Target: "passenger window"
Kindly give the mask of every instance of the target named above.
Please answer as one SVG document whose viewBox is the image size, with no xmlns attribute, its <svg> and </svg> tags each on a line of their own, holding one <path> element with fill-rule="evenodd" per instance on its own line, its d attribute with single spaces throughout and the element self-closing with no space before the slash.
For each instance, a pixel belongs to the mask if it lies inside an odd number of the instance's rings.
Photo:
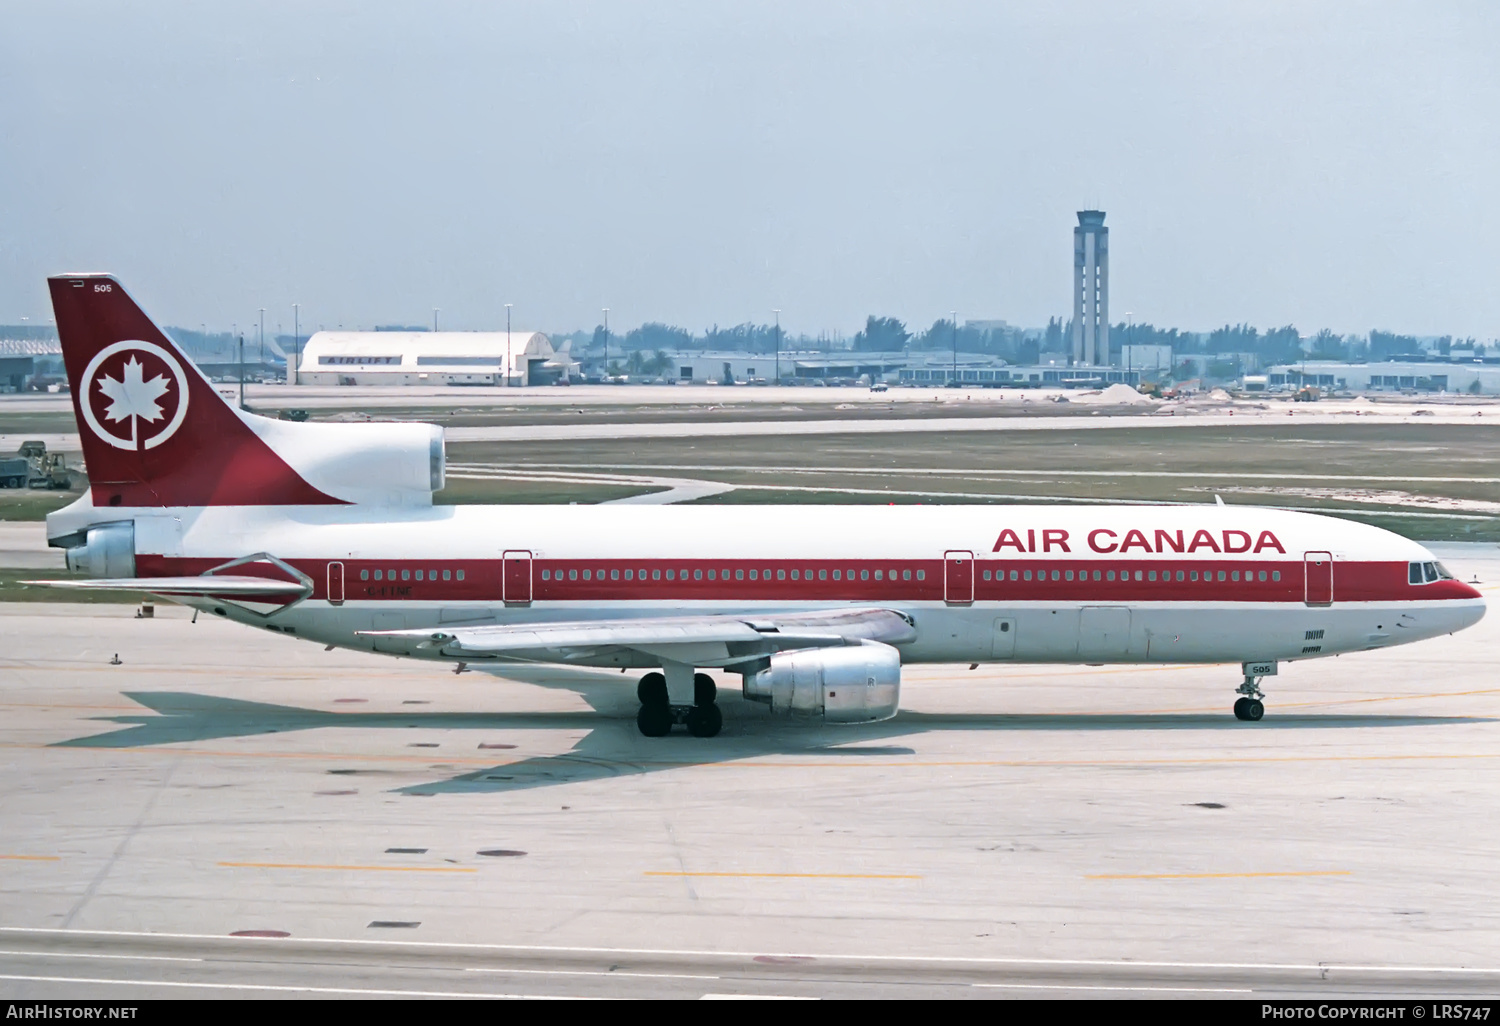
<svg viewBox="0 0 1500 1026">
<path fill-rule="evenodd" d="M 1065 580 L 1070 581 L 1074 581 L 1074 571 L 1069 570 L 1065 572 Z"/>
<path fill-rule="evenodd" d="M 582 571 L 583 576 L 583 580 L 588 581 L 592 580 L 592 571 L 587 569 Z"/>
<path fill-rule="evenodd" d="M 665 579 L 669 581 L 674 580 L 674 570 L 668 569 L 665 573 Z"/>
<path fill-rule="evenodd" d="M 1011 581 L 1015 581 L 1019 579 L 1019 572 L 1013 568 L 1009 573 L 1009 578 Z"/>
<path fill-rule="evenodd" d="M 1115 581 L 1116 577 L 1115 571 L 1111 570 L 1106 572 L 1106 579 L 1109 583 Z"/>
<path fill-rule="evenodd" d="M 628 581 L 633 579 L 633 572 L 629 569 L 624 570 L 624 579 Z M 644 574 L 643 577 L 644 580 Z"/>
<path fill-rule="evenodd" d="M 1055 582 L 1060 579 L 1060 572 L 1055 569 L 1051 571 L 1051 580 Z"/>
<path fill-rule="evenodd" d="M 988 581 L 992 580 L 992 575 L 991 571 L 987 570 L 983 572 L 983 580 Z"/>
<path fill-rule="evenodd" d="M 1094 570 L 1092 573 L 1092 580 L 1095 582 L 1099 582 L 1102 576 L 1100 571 Z"/>
<path fill-rule="evenodd" d="M 749 579 L 753 581 L 758 579 L 758 571 L 752 568 L 749 572 Z"/>
<path fill-rule="evenodd" d="M 360 573 L 360 580 L 370 580 L 370 571 L 367 569 L 362 569 Z"/>
<path fill-rule="evenodd" d="M 655 581 L 661 579 L 661 571 L 657 569 L 652 570 L 651 579 Z"/>
<path fill-rule="evenodd" d="M 1258 572 L 1258 582 L 1265 582 L 1267 579 L 1267 572 L 1263 570 Z"/>
<path fill-rule="evenodd" d="M 700 569 L 695 569 L 693 572 L 693 580 L 702 580 L 703 575 L 703 571 Z"/>
<path fill-rule="evenodd" d="M 410 578 L 410 571 L 404 568 L 401 572 L 401 579 L 404 581 L 408 581 Z"/>
<path fill-rule="evenodd" d="M 1155 582 L 1157 579 L 1157 571 L 1148 571 L 1148 581 Z"/>
<path fill-rule="evenodd" d="M 457 571 L 457 580 L 462 581 L 465 579 L 465 572 L 462 568 Z"/>
<path fill-rule="evenodd" d="M 1199 578 L 1199 575 L 1197 571 L 1191 571 L 1189 574 L 1189 579 L 1193 582 L 1197 582 Z"/>
<path fill-rule="evenodd" d="M 541 572 L 541 580 L 546 581 L 550 579 L 550 571 L 544 568 Z"/>
<path fill-rule="evenodd" d="M 833 580 L 837 581 L 841 580 L 841 571 L 836 569 L 832 571 L 832 576 Z"/>
<path fill-rule="evenodd" d="M 786 571 L 781 569 L 776 570 L 776 578 L 778 581 L 782 581 L 786 580 Z"/>
<path fill-rule="evenodd" d="M 917 581 L 925 580 L 925 570 L 921 570 L 919 569 L 916 574 Z"/>
<path fill-rule="evenodd" d="M 860 580 L 865 581 L 869 579 L 869 570 L 861 570 L 860 573 Z"/>
<path fill-rule="evenodd" d="M 800 579 L 799 574 L 799 570 L 794 569 L 790 571 L 790 576 L 791 580 L 796 581 Z"/>
<path fill-rule="evenodd" d="M 620 574 L 619 569 L 612 569 L 610 572 L 610 580 L 619 580 Z"/>
<path fill-rule="evenodd" d="M 1217 572 L 1217 576 L 1216 578 L 1218 582 L 1223 582 L 1226 578 L 1226 572 L 1221 570 Z"/>
<path fill-rule="evenodd" d="M 1024 573 L 1024 580 L 1029 582 L 1033 579 L 1033 575 L 1032 571 L 1028 569 Z"/>
<path fill-rule="evenodd" d="M 818 579 L 822 581 L 827 579 L 827 570 L 818 570 Z"/>
<path fill-rule="evenodd" d="M 883 580 L 883 571 L 878 569 L 874 573 L 876 581 Z"/>
<path fill-rule="evenodd" d="M 1240 574 L 1237 570 L 1230 573 L 1231 581 L 1238 582 L 1240 579 Z"/>
<path fill-rule="evenodd" d="M 745 571 L 742 569 L 735 569 L 735 580 L 745 580 Z"/>
<path fill-rule="evenodd" d="M 1280 581 L 1281 575 L 1279 571 L 1271 571 L 1271 578 L 1273 582 Z"/>
<path fill-rule="evenodd" d="M 568 579 L 571 581 L 576 581 L 578 577 L 578 571 L 575 569 L 570 569 L 568 572 Z M 446 577 L 446 570 L 445 572 L 445 579 Z"/>
<path fill-rule="evenodd" d="M 1134 573 L 1134 580 L 1138 582 L 1142 581 L 1143 577 L 1143 572 L 1137 569 Z"/>
<path fill-rule="evenodd" d="M 908 569 L 902 571 L 902 581 L 911 581 L 911 571 Z"/>
</svg>

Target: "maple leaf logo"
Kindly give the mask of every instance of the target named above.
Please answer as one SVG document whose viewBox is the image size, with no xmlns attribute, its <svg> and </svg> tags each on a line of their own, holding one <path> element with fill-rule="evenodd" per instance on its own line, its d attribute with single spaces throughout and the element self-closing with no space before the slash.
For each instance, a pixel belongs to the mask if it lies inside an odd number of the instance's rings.
<svg viewBox="0 0 1500 1026">
<path fill-rule="evenodd" d="M 105 374 L 99 380 L 100 391 L 112 401 L 105 411 L 105 419 L 118 422 L 130 418 L 139 418 L 152 422 L 160 420 L 165 415 L 156 400 L 169 390 L 170 382 L 165 375 L 158 375 L 145 381 L 143 365 L 134 356 L 124 364 L 119 381 Z M 132 442 L 136 440 L 137 422 L 132 419 L 131 426 Z"/>
</svg>

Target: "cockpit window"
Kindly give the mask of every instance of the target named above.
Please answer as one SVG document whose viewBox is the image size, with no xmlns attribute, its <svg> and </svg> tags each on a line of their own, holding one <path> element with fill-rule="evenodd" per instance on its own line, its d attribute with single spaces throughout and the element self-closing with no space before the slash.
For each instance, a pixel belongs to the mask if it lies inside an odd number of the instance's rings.
<svg viewBox="0 0 1500 1026">
<path fill-rule="evenodd" d="M 1451 580 L 1456 578 L 1442 564 L 1434 561 L 1409 563 L 1409 584 L 1416 585 L 1435 582 L 1441 580 Z"/>
</svg>

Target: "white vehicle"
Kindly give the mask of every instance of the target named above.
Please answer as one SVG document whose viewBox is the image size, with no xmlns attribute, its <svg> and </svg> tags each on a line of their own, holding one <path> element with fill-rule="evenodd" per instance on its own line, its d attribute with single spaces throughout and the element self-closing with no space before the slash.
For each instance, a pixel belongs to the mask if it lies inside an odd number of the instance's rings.
<svg viewBox="0 0 1500 1026">
<path fill-rule="evenodd" d="M 1280 662 L 1379 648 L 1447 634 L 1478 622 L 1486 608 L 1480 593 L 1450 576 L 1423 546 L 1380 529 L 1323 516 L 1234 506 L 434 506 L 444 479 L 443 432 L 429 425 L 296 423 L 263 418 L 234 408 L 107 274 L 78 274 L 49 281 L 91 485 L 88 495 L 48 517 L 48 537 L 82 578 L 64 586 L 141 590 L 277 635 L 449 664 L 551 663 L 640 669 L 638 727 L 656 737 L 680 722 L 700 737 L 716 735 L 722 722 L 708 668 L 740 675 L 746 698 L 834 722 L 873 722 L 897 715 L 902 665 L 914 663 L 1241 663 L 1236 716 L 1258 721 L 1264 713 L 1260 684 Z"/>
</svg>

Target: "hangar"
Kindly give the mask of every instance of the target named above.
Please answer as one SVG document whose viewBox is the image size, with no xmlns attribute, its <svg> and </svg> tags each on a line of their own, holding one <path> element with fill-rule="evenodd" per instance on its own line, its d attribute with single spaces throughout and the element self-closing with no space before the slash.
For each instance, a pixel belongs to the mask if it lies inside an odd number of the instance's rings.
<svg viewBox="0 0 1500 1026">
<path fill-rule="evenodd" d="M 546 335 L 531 331 L 471 332 L 320 331 L 312 335 L 303 348 L 296 372 L 288 375 L 289 383 L 328 385 L 530 385 L 554 383 L 567 378 L 578 365 L 568 356 L 566 342 L 562 351 L 555 351 Z"/>
</svg>

